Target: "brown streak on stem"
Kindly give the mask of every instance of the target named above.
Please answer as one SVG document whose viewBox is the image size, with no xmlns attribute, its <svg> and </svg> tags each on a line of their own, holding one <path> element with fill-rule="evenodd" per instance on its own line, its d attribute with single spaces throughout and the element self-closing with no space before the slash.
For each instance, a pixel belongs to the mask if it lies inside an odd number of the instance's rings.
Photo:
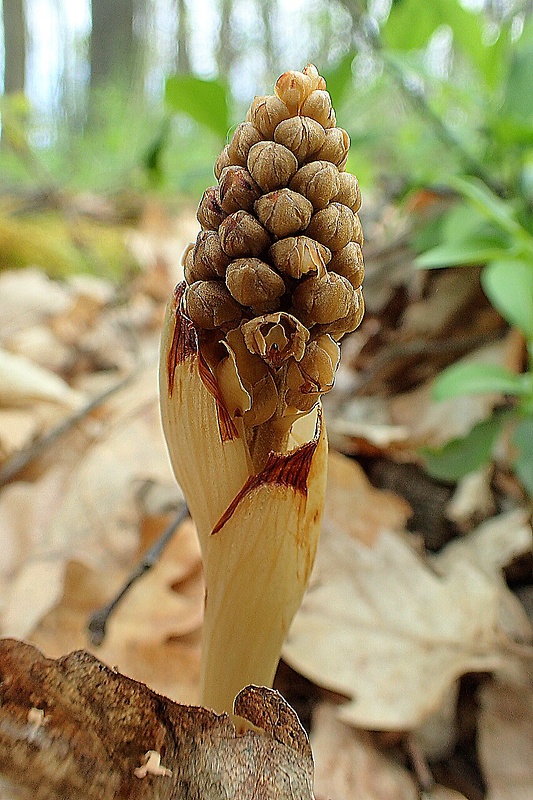
<svg viewBox="0 0 533 800">
<path fill-rule="evenodd" d="M 168 394 L 171 399 L 174 387 L 175 371 L 177 366 L 198 353 L 198 342 L 196 332 L 193 324 L 183 312 L 181 306 L 181 302 L 186 286 L 185 280 L 175 286 L 173 300 L 174 326 L 172 341 L 167 356 Z"/>
<path fill-rule="evenodd" d="M 307 498 L 307 482 L 312 460 L 318 444 L 318 439 L 314 439 L 287 454 L 270 453 L 263 469 L 255 475 L 250 476 L 242 488 L 228 507 L 212 531 L 212 535 L 218 533 L 229 520 L 243 499 L 250 493 L 263 486 L 270 485 L 277 485 L 292 489 Z"/>
<path fill-rule="evenodd" d="M 206 362 L 200 353 L 198 361 L 198 369 L 199 375 L 205 387 L 214 398 L 216 403 L 217 415 L 219 430 L 222 442 L 230 441 L 239 438 L 239 433 L 235 424 L 223 401 L 218 385 Z"/>
</svg>

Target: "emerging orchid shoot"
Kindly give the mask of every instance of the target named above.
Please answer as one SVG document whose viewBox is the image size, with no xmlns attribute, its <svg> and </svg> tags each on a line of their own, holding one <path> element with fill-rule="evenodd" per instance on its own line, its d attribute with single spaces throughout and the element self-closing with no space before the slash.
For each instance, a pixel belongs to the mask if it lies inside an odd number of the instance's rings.
<svg viewBox="0 0 533 800">
<path fill-rule="evenodd" d="M 314 559 L 320 528 L 326 478 L 327 439 L 321 412 L 321 396 L 332 388 L 340 353 L 338 341 L 358 326 L 363 316 L 363 236 L 357 213 L 361 200 L 356 178 L 345 171 L 350 138 L 336 121 L 324 80 L 311 64 L 301 72 L 287 71 L 276 81 L 275 95 L 256 98 L 214 166 L 218 184 L 205 191 L 197 214 L 202 230 L 184 254 L 185 281 L 177 286 L 168 308 L 161 342 L 160 389 L 163 426 L 175 475 L 183 490 L 199 535 L 207 580 L 202 663 L 202 704 L 232 714 L 234 697 L 247 684 L 271 686 L 284 639 L 304 593 Z"/>
</svg>

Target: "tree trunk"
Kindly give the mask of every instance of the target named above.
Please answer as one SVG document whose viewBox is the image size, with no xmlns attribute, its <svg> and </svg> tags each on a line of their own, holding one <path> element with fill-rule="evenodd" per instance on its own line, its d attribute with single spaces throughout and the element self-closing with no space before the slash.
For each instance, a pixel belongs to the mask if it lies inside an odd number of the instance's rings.
<svg viewBox="0 0 533 800">
<path fill-rule="evenodd" d="M 218 71 L 220 76 L 227 79 L 235 61 L 236 57 L 236 52 L 232 34 L 231 19 L 234 4 L 234 0 L 221 0 L 220 9 L 220 26 L 219 37 L 216 56 Z"/>
<path fill-rule="evenodd" d="M 177 53 L 176 64 L 177 72 L 182 74 L 191 72 L 191 68 L 189 52 L 188 29 L 188 19 L 187 8 L 185 0 L 177 0 L 178 23 L 177 40 Z"/>
<path fill-rule="evenodd" d="M 130 84 L 134 63 L 133 12 L 133 0 L 92 0 L 92 27 L 90 57 L 91 69 L 91 88 L 101 86 L 113 81 L 117 81 Z"/>
<path fill-rule="evenodd" d="M 4 90 L 5 94 L 24 91 L 25 83 L 26 37 L 26 28 L 24 0 L 3 0 L 3 14 L 4 36 L 5 59 Z"/>
</svg>

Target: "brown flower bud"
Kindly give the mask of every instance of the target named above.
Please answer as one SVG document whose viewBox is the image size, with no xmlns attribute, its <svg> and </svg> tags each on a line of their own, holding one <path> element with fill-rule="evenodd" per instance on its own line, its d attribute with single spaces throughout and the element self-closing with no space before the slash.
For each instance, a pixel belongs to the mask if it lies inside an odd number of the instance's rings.
<svg viewBox="0 0 533 800">
<path fill-rule="evenodd" d="M 189 243 L 183 253 L 181 260 L 181 264 L 184 270 L 184 276 L 187 283 L 194 282 L 195 278 L 190 279 L 193 274 L 193 257 L 194 243 Z"/>
<path fill-rule="evenodd" d="M 226 268 L 230 261 L 229 257 L 223 252 L 218 233 L 211 230 L 208 230 L 199 232 L 196 242 L 192 251 L 192 263 L 185 275 L 186 279 L 189 284 L 199 280 L 209 280 L 224 276 Z"/>
<path fill-rule="evenodd" d="M 229 166 L 224 169 L 220 177 L 219 191 L 221 208 L 229 214 L 240 209 L 247 210 L 251 209 L 255 200 L 259 197 L 261 193 L 260 189 L 249 173 L 248 170 L 241 166 Z"/>
<path fill-rule="evenodd" d="M 339 346 L 329 335 L 325 334 L 308 343 L 304 356 L 299 364 L 299 367 L 302 373 L 308 380 L 315 390 L 322 393 L 330 390 L 333 386 L 336 371 L 340 358 L 340 350 Z"/>
<path fill-rule="evenodd" d="M 337 193 L 339 186 L 339 174 L 337 169 L 331 162 L 325 161 L 313 161 L 300 168 L 290 183 L 290 188 L 305 196 L 313 205 L 315 209 L 319 209 L 324 208 Z"/>
<path fill-rule="evenodd" d="M 251 105 L 249 113 L 250 117 L 249 121 L 256 127 L 265 139 L 272 139 L 274 130 L 279 123 L 284 119 L 288 119 L 291 115 L 287 107 L 279 97 L 273 95 L 264 97 L 255 97 Z"/>
<path fill-rule="evenodd" d="M 238 258 L 244 256 L 258 256 L 270 246 L 271 240 L 267 232 L 257 220 L 248 212 L 242 210 L 233 213 L 224 220 L 219 229 L 220 242 L 224 253 L 232 258 Z"/>
<path fill-rule="evenodd" d="M 341 250 L 352 238 L 355 223 L 353 213 L 348 207 L 338 203 L 330 203 L 327 207 L 318 211 L 314 214 L 306 231 L 307 235 L 316 239 L 333 251 Z"/>
<path fill-rule="evenodd" d="M 298 317 L 308 328 L 315 324 L 323 325 L 334 322 L 347 315 L 351 307 L 351 300 L 354 290 L 350 283 L 343 277 L 334 273 L 328 273 L 327 278 L 309 277 L 297 286 L 293 294 L 293 308 Z"/>
<path fill-rule="evenodd" d="M 243 258 L 231 262 L 226 273 L 226 284 L 232 296 L 242 305 L 254 308 L 261 308 L 263 313 L 276 310 L 279 305 L 279 299 L 285 292 L 285 284 L 280 275 L 272 269 L 270 265 L 256 258 Z"/>
<path fill-rule="evenodd" d="M 331 256 L 329 249 L 315 240 L 305 236 L 282 238 L 272 245 L 269 252 L 274 265 L 281 273 L 297 279 L 307 275 L 325 276 L 325 264 L 330 260 Z"/>
<path fill-rule="evenodd" d="M 348 313 L 342 318 L 331 323 L 317 326 L 317 330 L 323 333 L 327 333 L 332 336 L 335 340 L 340 340 L 345 334 L 353 331 L 358 327 L 362 320 L 364 315 L 364 300 L 361 287 L 352 292 Z M 330 277 L 334 274 L 330 272 Z"/>
<path fill-rule="evenodd" d="M 292 315 L 285 312 L 277 312 L 273 314 L 259 316 L 241 325 L 241 330 L 243 334 L 246 346 L 250 352 L 258 355 L 275 368 L 279 367 L 292 356 L 297 362 L 303 357 L 306 344 L 309 338 L 309 331 Z"/>
<path fill-rule="evenodd" d="M 364 236 L 362 226 L 358 214 L 354 214 L 354 229 L 352 235 L 352 241 L 357 243 L 362 247 L 364 243 Z"/>
<path fill-rule="evenodd" d="M 249 122 L 244 122 L 237 126 L 228 147 L 228 154 L 232 164 L 237 165 L 246 166 L 248 154 L 251 147 L 256 143 L 262 140 L 260 132 Z"/>
<path fill-rule="evenodd" d="M 360 287 L 363 281 L 364 275 L 364 264 L 362 251 L 360 245 L 354 241 L 350 241 L 345 247 L 335 253 L 328 265 L 328 270 L 343 276 L 351 283 L 354 288 Z"/>
<path fill-rule="evenodd" d="M 298 163 L 294 154 L 283 145 L 270 141 L 262 141 L 252 146 L 249 151 L 247 165 L 250 173 L 257 184 L 266 192 L 281 188 L 287 185 L 298 169 Z"/>
<path fill-rule="evenodd" d="M 258 218 L 265 228 L 279 238 L 290 235 L 306 228 L 311 218 L 313 208 L 310 202 L 297 192 L 285 188 L 264 195 L 257 200 L 254 207 Z"/>
<path fill-rule="evenodd" d="M 332 105 L 330 96 L 328 92 L 324 90 L 317 89 L 312 92 L 303 103 L 301 109 L 301 114 L 315 120 L 322 125 L 323 128 L 328 129 L 336 126 L 336 117 Z"/>
<path fill-rule="evenodd" d="M 222 172 L 225 168 L 231 165 L 231 160 L 228 151 L 230 146 L 226 145 L 221 152 L 216 162 L 214 167 L 214 171 L 215 177 L 219 180 Z"/>
<path fill-rule="evenodd" d="M 311 84 L 312 90 L 326 90 L 326 84 L 325 80 L 319 73 L 315 65 L 309 63 L 302 71 L 304 75 L 308 76 L 311 80 Z"/>
<path fill-rule="evenodd" d="M 294 362 L 290 364 L 287 373 L 287 390 L 285 399 L 288 405 L 303 411 L 309 411 L 319 399 L 321 395 L 331 390 L 340 357 L 340 347 L 329 335 L 325 334 L 308 343 L 302 360 L 298 363 Z"/>
<path fill-rule="evenodd" d="M 346 172 L 339 172 L 339 190 L 333 200 L 347 206 L 355 213 L 358 211 L 361 205 L 361 195 L 358 182 L 356 177 L 350 173 Z"/>
<path fill-rule="evenodd" d="M 197 217 L 199 224 L 205 229 L 217 230 L 220 224 L 227 215 L 220 205 L 220 197 L 218 187 L 209 187 L 204 193 L 198 208 Z"/>
<path fill-rule="evenodd" d="M 310 117 L 296 116 L 279 123 L 274 132 L 274 140 L 284 145 L 293 152 L 300 163 L 321 149 L 326 139 L 326 134 L 324 129 L 320 124 Z"/>
<path fill-rule="evenodd" d="M 278 394 L 274 380 L 269 368 L 263 359 L 249 351 L 245 344 L 243 335 L 239 327 L 227 332 L 226 339 L 222 344 L 226 348 L 228 355 L 220 361 L 216 369 L 216 378 L 227 409 L 234 416 L 242 416 L 247 427 L 253 427 L 270 419 L 275 412 L 278 404 Z"/>
<path fill-rule="evenodd" d="M 232 297 L 224 284 L 219 281 L 212 280 L 208 281 L 198 281 L 187 287 L 184 296 L 184 301 L 186 313 L 195 326 L 203 329 L 212 330 L 229 323 L 238 322 L 242 317 L 242 309 Z"/>
<path fill-rule="evenodd" d="M 330 128 L 325 131 L 325 140 L 322 146 L 315 154 L 315 158 L 318 159 L 333 162 L 341 171 L 345 168 L 350 144 L 350 140 L 346 131 L 338 127 Z"/>
<path fill-rule="evenodd" d="M 287 71 L 280 76 L 277 81 L 275 87 L 275 94 L 285 103 L 291 114 L 298 114 L 301 106 L 314 87 L 312 78 L 310 76 L 298 71 Z"/>
</svg>

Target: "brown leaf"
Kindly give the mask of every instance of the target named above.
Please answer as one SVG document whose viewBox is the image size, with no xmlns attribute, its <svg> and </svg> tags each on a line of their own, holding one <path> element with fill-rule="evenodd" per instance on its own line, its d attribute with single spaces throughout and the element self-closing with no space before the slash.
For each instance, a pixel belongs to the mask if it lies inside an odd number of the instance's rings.
<svg viewBox="0 0 533 800">
<path fill-rule="evenodd" d="M 0 711 L 0 776 L 21 788 L 34 800 L 144 800 L 196 799 L 223 800 L 260 800 L 275 797 L 280 800 L 312 800 L 313 765 L 308 743 L 296 715 L 278 693 L 261 687 L 247 687 L 236 697 L 236 712 L 245 715 L 252 725 L 263 727 L 263 732 L 249 731 L 239 737 L 226 715 L 218 716 L 207 709 L 176 704 L 112 670 L 82 650 L 54 661 L 46 658 L 33 647 L 13 640 L 0 641 L 1 706 Z"/>
<path fill-rule="evenodd" d="M 328 704 L 322 704 L 314 711 L 311 741 L 315 760 L 315 789 L 317 800 L 326 800 L 330 798 L 340 800 L 416 800 L 418 794 L 414 781 L 407 771 L 375 747 L 370 733 L 353 729 L 338 720 L 336 707 Z"/>
<path fill-rule="evenodd" d="M 371 546 L 383 529 L 394 530 L 402 530 L 411 515 L 410 506 L 404 499 L 392 492 L 377 489 L 372 486 L 359 464 L 355 461 L 332 451 L 328 460 L 328 478 L 324 514 L 324 527 L 330 530 L 340 529 L 364 544 Z"/>
<path fill-rule="evenodd" d="M 480 697 L 481 705 L 478 740 L 479 755 L 488 790 L 487 800 L 529 800 L 533 795 L 533 695 L 531 683 L 514 686 L 494 681 L 483 686 Z"/>
<path fill-rule="evenodd" d="M 516 654 L 516 645 L 531 641 L 532 631 L 516 598 L 512 597 L 501 576 L 501 566 L 518 553 L 528 553 L 531 548 L 531 528 L 526 524 L 524 512 L 516 511 L 495 519 L 459 544 L 451 544 L 429 563 L 419 556 L 403 535 L 383 530 L 370 548 L 341 530 L 324 528 L 311 584 L 286 640 L 282 655 L 292 668 L 319 684 L 351 698 L 351 702 L 341 707 L 338 718 L 351 724 L 371 729 L 400 730 L 415 729 L 441 707 L 447 693 L 459 676 L 471 671 L 495 671 L 520 668 L 520 659 Z M 486 553 L 486 557 L 466 557 L 469 552 Z M 524 655 L 532 650 L 524 646 Z"/>
</svg>

